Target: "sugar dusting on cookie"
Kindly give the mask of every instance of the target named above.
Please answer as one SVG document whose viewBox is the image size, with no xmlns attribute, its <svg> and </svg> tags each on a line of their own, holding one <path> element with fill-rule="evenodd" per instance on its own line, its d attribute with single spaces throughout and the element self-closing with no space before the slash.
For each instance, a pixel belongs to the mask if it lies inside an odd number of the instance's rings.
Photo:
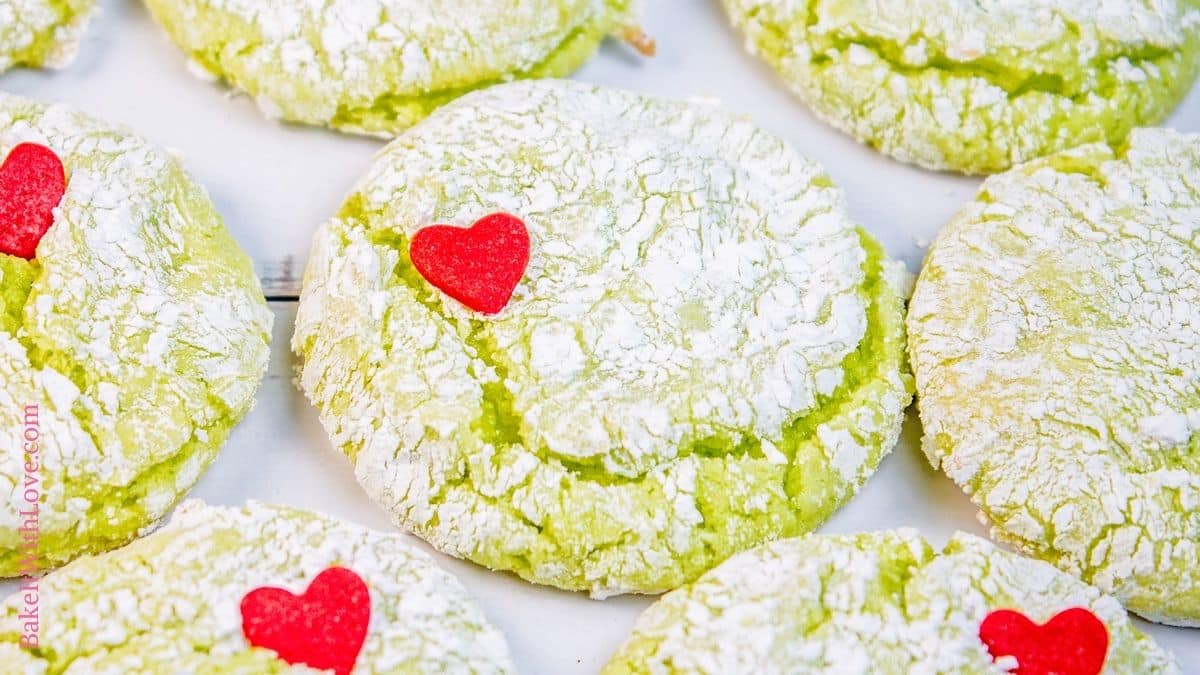
<svg viewBox="0 0 1200 675">
<path fill-rule="evenodd" d="M 741 541 L 811 528 L 854 492 L 893 443 L 909 395 L 901 364 L 900 299 L 876 245 L 849 223 L 840 194 L 821 169 L 754 125 L 714 109 L 566 82 L 510 84 L 474 94 L 446 107 L 387 147 L 336 217 L 317 232 L 292 344 L 305 360 L 299 383 L 318 408 L 334 443 L 353 459 L 365 488 L 403 523 L 444 550 L 545 583 L 605 594 L 667 589 L 735 550 Z M 503 313 L 486 320 L 432 287 L 405 260 L 410 238 L 430 223 L 470 224 L 483 213 L 517 213 L 529 227 L 533 253 L 525 276 Z"/>
<path fill-rule="evenodd" d="M 833 536 L 819 534 L 774 542 L 735 556 L 691 584 L 665 595 L 640 616 L 630 637 L 604 669 L 605 675 L 632 672 L 775 673 L 847 672 L 984 673 L 1022 672 L 1096 675 L 1095 663 L 1105 663 L 1108 672 L 1178 675 L 1180 671 L 1170 654 L 1137 630 L 1118 602 L 1048 564 L 1021 557 L 974 536 L 958 533 L 939 551 L 912 530 Z M 981 627 L 997 612 L 1018 612 L 1041 624 L 1063 615 L 1075 620 L 1065 636 L 1046 645 L 1021 642 L 1038 638 L 1036 628 L 1021 635 Z M 1082 638 L 1085 657 L 1063 647 Z M 993 657 L 989 645 L 1008 652 Z M 1071 629 L 1086 626 L 1090 634 Z"/>
<path fill-rule="evenodd" d="M 82 560 L 42 579 L 43 643 L 56 647 L 38 655 L 16 645 L 19 597 L 0 604 L 0 634 L 14 637 L 0 638 L 0 662 L 25 666 L 21 672 L 70 671 L 97 673 L 164 672 L 276 672 L 288 667 L 270 647 L 253 647 L 243 633 L 242 598 L 263 587 L 303 590 L 332 567 L 342 566 L 370 590 L 370 619 L 360 650 L 353 653 L 354 673 L 388 673 L 417 664 L 423 672 L 511 673 L 514 669 L 503 636 L 488 621 L 460 583 L 398 534 L 380 532 L 312 513 L 252 502 L 242 508 L 212 507 L 188 500 L 159 532 L 115 552 Z M 328 595 L 323 601 L 336 606 L 340 598 Z"/>
<path fill-rule="evenodd" d="M 13 66 L 50 67 L 64 67 L 74 58 L 86 27 L 95 9 L 94 0 L 0 0 L 0 73 Z"/>
<path fill-rule="evenodd" d="M 25 141 L 53 147 L 69 170 L 69 181 L 52 226 L 39 243 L 36 272 L 15 333 L 0 330 L 0 407 L 14 411 L 31 401 L 42 403 L 42 469 L 47 478 L 41 526 L 44 538 L 58 542 L 43 552 L 46 563 L 62 563 L 79 554 L 119 545 L 162 518 L 171 504 L 194 483 L 236 421 L 248 410 L 266 363 L 271 317 L 247 258 L 228 234 L 205 193 L 188 178 L 177 160 L 143 140 L 61 106 L 44 106 L 0 93 L 0 153 Z M 18 509 L 23 464 L 16 431 L 0 435 L 0 550 L 14 551 L 21 520 Z M 12 555 L 0 555 L 0 572 L 14 573 Z"/>
<path fill-rule="evenodd" d="M 1182 625 L 1200 625 L 1200 602 L 1194 592 L 1200 580 L 1200 456 L 1195 452 L 1200 415 L 1200 226 L 1200 191 L 1194 179 L 1200 169 L 1200 137 L 1163 130 L 1137 130 L 1124 148 L 1090 145 L 1020 167 L 986 181 L 977 199 L 964 208 L 933 244 L 912 301 L 908 319 L 912 354 L 920 393 L 926 452 L 981 505 L 999 535 L 1116 595 L 1134 611 L 1154 620 Z"/>
<path fill-rule="evenodd" d="M 971 0 L 796 2 L 789 0 L 723 0 L 733 21 L 745 34 L 748 49 L 770 62 L 790 88 L 821 117 L 862 141 L 904 161 L 935 168 L 986 174 L 1078 144 L 1099 141 L 1119 143 L 1134 126 L 1158 124 L 1185 94 L 1200 68 L 1200 6 L 1190 0 L 1169 0 L 1149 3 L 1136 0 L 1001 0 L 982 3 Z"/>
<path fill-rule="evenodd" d="M 148 0 L 147 5 L 159 23 L 200 68 L 250 94 L 269 117 L 329 126 L 347 131 L 390 137 L 420 120 L 433 109 L 470 89 L 519 78 L 565 76 L 586 60 L 606 36 L 634 20 L 635 3 L 628 0 L 527 0 L 501 3 L 460 0 L 334 0 L 316 4 L 299 0 L 279 0 L 267 3 L 242 0 Z"/>
</svg>

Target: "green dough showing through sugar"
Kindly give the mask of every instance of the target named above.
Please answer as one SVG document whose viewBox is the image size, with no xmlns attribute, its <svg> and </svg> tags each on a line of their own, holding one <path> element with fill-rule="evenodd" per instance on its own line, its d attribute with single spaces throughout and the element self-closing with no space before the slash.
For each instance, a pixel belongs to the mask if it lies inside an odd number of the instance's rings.
<svg viewBox="0 0 1200 675">
<path fill-rule="evenodd" d="M 1001 0 L 981 4 L 970 0 L 856 0 L 803 3 L 784 0 L 723 0 L 734 23 L 744 31 L 749 49 L 763 57 L 816 114 L 863 142 L 901 160 L 927 167 L 975 174 L 996 172 L 1030 159 L 1089 142 L 1120 143 L 1133 127 L 1159 123 L 1188 91 L 1200 66 L 1200 2 L 1184 0 L 1144 3 L 1139 0 Z"/>
<path fill-rule="evenodd" d="M 502 634 L 489 624 L 461 584 L 399 535 L 378 532 L 313 513 L 253 502 L 242 508 L 210 507 L 194 500 L 183 503 L 164 529 L 114 552 L 81 559 L 37 581 L 40 622 L 39 649 L 20 648 L 25 600 L 19 591 L 0 604 L 0 674 L 79 675 L 172 675 L 180 673 L 257 675 L 330 673 L 284 662 L 270 649 L 251 646 L 243 635 L 240 601 L 248 592 L 261 587 L 283 588 L 297 595 L 305 591 L 317 575 L 333 566 L 348 568 L 363 580 L 370 594 L 370 625 L 354 668 L 355 675 L 437 673 L 505 674 L 515 672 Z"/>
<path fill-rule="evenodd" d="M 25 303 L 36 275 L 36 265 L 21 258 L 0 253 L 0 333 L 15 334 L 22 324 L 22 315 Z"/>
<path fill-rule="evenodd" d="M 1118 602 L 1049 565 L 1000 550 L 985 540 L 958 532 L 940 552 L 913 531 L 899 531 L 837 536 L 817 535 L 775 542 L 736 556 L 689 585 L 664 596 L 641 615 L 630 637 L 603 670 L 604 675 L 691 673 L 699 674 L 836 673 L 1000 675 L 1012 671 L 995 662 L 978 636 L 980 624 L 991 610 L 1017 610 L 1040 624 L 1062 611 L 1076 606 L 1090 609 L 1105 625 L 1110 639 L 1103 672 L 1107 675 L 1178 675 L 1180 671 L 1170 655 L 1135 628 Z"/>
<path fill-rule="evenodd" d="M 316 4 L 293 0 L 251 4 L 240 0 L 146 0 L 148 7 L 170 36 L 204 71 L 251 95 L 268 116 L 352 132 L 390 137 L 418 122 L 437 108 L 470 91 L 514 79 L 562 77 L 583 65 L 607 35 L 633 20 L 633 0 L 514 0 L 482 3 L 471 0 L 337 0 Z"/>
<path fill-rule="evenodd" d="M 47 66 L 56 67 L 64 66 L 73 58 L 85 27 L 94 9 L 94 0 L 0 0 L 0 73 L 17 66 L 40 67 Z"/>
<path fill-rule="evenodd" d="M 904 275 L 872 239 L 849 221 L 841 195 L 821 168 L 751 123 L 717 109 L 562 81 L 507 84 L 469 95 L 435 113 L 387 147 L 334 219 L 318 230 L 306 274 L 292 347 L 303 359 L 299 384 L 318 409 L 335 445 L 354 462 L 360 483 L 403 525 L 448 553 L 543 584 L 594 593 L 659 592 L 681 585 L 728 556 L 760 542 L 812 530 L 855 493 L 896 441 L 911 387 L 903 352 Z M 494 318 L 477 315 L 431 287 L 412 266 L 406 251 L 415 231 L 436 222 L 465 226 L 498 210 L 524 219 L 533 240 L 531 263 L 509 306 Z"/>
<path fill-rule="evenodd" d="M 990 178 L 932 244 L 907 317 L 928 457 L 971 495 L 1000 537 L 1116 596 L 1132 611 L 1156 622 L 1200 626 L 1200 337 L 1200 136 L 1159 129 L 1135 130 L 1120 148 L 1095 143 L 1039 160 Z"/>
<path fill-rule="evenodd" d="M 248 411 L 266 366 L 271 318 L 250 261 L 229 234 L 206 193 L 192 181 L 176 158 L 136 137 L 61 106 L 45 106 L 0 93 L 0 157 L 21 141 L 49 145 L 62 158 L 68 177 L 67 191 L 33 261 L 0 255 L 0 561 L 0 576 L 16 576 L 59 565 L 79 555 L 115 548 L 155 525 L 199 478 L 239 419 Z M 40 450 L 28 471 L 24 441 L 29 406 L 34 406 Z M 36 540 L 27 531 L 35 525 L 25 493 L 28 486 L 37 490 Z"/>
</svg>

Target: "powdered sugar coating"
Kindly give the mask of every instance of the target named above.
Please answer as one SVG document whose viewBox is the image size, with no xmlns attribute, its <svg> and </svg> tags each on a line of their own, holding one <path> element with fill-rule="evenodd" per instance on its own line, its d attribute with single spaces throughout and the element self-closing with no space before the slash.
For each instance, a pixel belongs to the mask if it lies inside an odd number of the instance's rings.
<svg viewBox="0 0 1200 675">
<path fill-rule="evenodd" d="M 1200 5 L 1194 0 L 920 0 L 805 2 L 797 0 L 724 0 L 734 22 L 745 31 L 749 50 L 762 55 L 815 112 L 849 134 L 902 160 L 933 168 L 984 174 L 1079 144 L 1101 141 L 1119 144 L 1133 127 L 1161 121 L 1187 91 L 1200 66 Z"/>
<path fill-rule="evenodd" d="M 215 456 L 230 428 L 247 412 L 266 366 L 271 317 L 249 262 L 224 227 L 205 192 L 191 181 L 176 158 L 136 137 L 61 106 L 45 106 L 0 93 L 0 158 L 21 141 L 48 145 L 64 160 L 68 187 L 33 262 L 0 254 L 0 501 L 0 577 L 53 566 L 82 554 L 119 546 L 161 519 Z M 29 504 L 24 493 L 32 486 L 40 495 L 35 556 L 26 545 Z M 26 407 L 34 405 L 41 450 L 29 459 L 24 446 Z"/>
<path fill-rule="evenodd" d="M 582 64 L 606 35 L 632 19 L 632 0 L 517 0 L 509 2 L 479 2 L 472 0 L 276 0 L 147 0 L 149 8 L 171 37 L 203 70 L 250 94 L 269 117 L 389 137 L 419 121 L 435 108 L 471 90 L 516 78 L 565 76 Z"/>
<path fill-rule="evenodd" d="M 386 147 L 338 216 L 317 232 L 301 298 L 293 347 L 304 360 L 299 383 L 318 408 L 335 444 L 352 458 L 365 489 L 404 525 L 445 551 L 543 583 L 604 594 L 669 590 L 749 544 L 814 528 L 861 485 L 895 441 L 911 385 L 902 365 L 901 299 L 879 247 L 848 221 L 840 194 L 821 170 L 775 137 L 719 110 L 560 81 L 503 85 L 462 98 Z M 509 306 L 493 319 L 474 314 L 426 284 L 407 260 L 407 243 L 418 228 L 438 222 L 465 226 L 497 210 L 523 218 L 533 240 L 530 265 Z"/>
<path fill-rule="evenodd" d="M 48 67 L 64 67 L 73 59 L 89 19 L 94 10 L 94 0 L 0 0 L 0 73 L 14 66 Z"/>
<path fill-rule="evenodd" d="M 210 507 L 194 500 L 182 505 L 169 524 L 160 531 L 121 550 L 75 562 L 39 581 L 42 652 L 23 651 L 17 646 L 18 614 L 26 606 L 17 595 L 0 605 L 0 660 L 7 673 L 53 673 L 100 675 L 194 673 L 326 673 L 282 662 L 269 650 L 251 647 L 243 636 L 239 604 L 247 592 L 268 585 L 301 594 L 318 574 L 333 565 L 349 568 L 365 581 L 371 596 L 371 622 L 353 673 L 514 673 L 504 638 L 487 620 L 458 581 L 397 535 L 381 533 L 312 513 L 252 502 L 240 509 Z"/>
<path fill-rule="evenodd" d="M 1134 612 L 1163 623 L 1200 626 L 1200 349 L 1200 137 L 1163 130 L 1137 130 L 1119 151 L 1094 144 L 1025 165 L 986 181 L 977 199 L 963 210 L 936 240 L 915 291 L 908 319 L 925 431 L 925 449 L 931 460 L 968 491 L 995 525 L 997 535 L 1117 596 Z"/>
<path fill-rule="evenodd" d="M 1111 640 L 1103 673 L 1128 675 L 1180 673 L 1171 656 L 1134 628 L 1119 603 L 1047 564 L 999 550 L 984 540 L 960 533 L 939 553 L 913 531 L 900 531 L 842 536 L 812 536 L 775 542 L 736 556 L 688 586 L 664 596 L 640 617 L 630 638 L 603 671 L 606 675 L 622 673 L 739 673 L 940 674 L 1007 673 L 1011 664 L 995 663 L 978 635 L 981 620 L 993 609 L 1016 609 L 1040 624 L 1068 607 L 1088 607 L 1106 626 Z"/>
</svg>

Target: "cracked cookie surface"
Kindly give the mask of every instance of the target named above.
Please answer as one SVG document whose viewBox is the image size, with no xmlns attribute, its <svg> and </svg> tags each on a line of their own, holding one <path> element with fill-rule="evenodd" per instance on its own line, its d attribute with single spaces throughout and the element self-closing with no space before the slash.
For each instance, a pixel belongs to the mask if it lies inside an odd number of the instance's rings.
<svg viewBox="0 0 1200 675">
<path fill-rule="evenodd" d="M 403 525 L 446 552 L 541 583 L 604 594 L 665 591 L 693 578 L 731 554 L 769 539 L 810 531 L 856 491 L 894 444 L 912 386 L 903 358 L 903 270 L 846 216 L 842 195 L 818 166 L 749 122 L 713 108 L 562 81 L 507 84 L 470 95 L 437 112 L 388 146 L 342 208 L 316 235 L 298 312 L 293 348 L 303 361 L 299 382 L 367 491 Z M 495 317 L 478 316 L 428 285 L 411 266 L 407 244 L 419 228 L 439 222 L 464 226 L 500 210 L 524 219 L 532 240 L 532 261 L 509 306 Z"/>
<path fill-rule="evenodd" d="M 842 536 L 817 535 L 774 542 L 738 555 L 687 586 L 664 596 L 640 616 L 632 635 L 602 672 L 608 675 L 623 673 L 858 673 L 1001 674 L 1012 670 L 995 662 L 979 636 L 979 625 L 993 609 L 1015 609 L 1040 624 L 1066 608 L 1087 607 L 1105 624 L 1109 637 L 1104 674 L 1179 674 L 1172 657 L 1134 627 L 1118 602 L 1047 564 L 1008 553 L 977 537 L 959 533 L 940 552 L 911 530 Z"/>
<path fill-rule="evenodd" d="M 1089 142 L 1119 144 L 1133 127 L 1160 122 L 1187 92 L 1200 66 L 1200 4 L 1195 0 L 1165 0 L 1161 2 L 1085 0 L 922 0 L 918 3 L 904 0 L 831 2 L 788 0 L 723 0 L 734 23 L 744 31 L 749 49 L 762 56 L 818 115 L 852 136 L 901 160 L 930 168 L 989 174 L 1030 159 Z"/>
<path fill-rule="evenodd" d="M 63 67 L 73 59 L 87 23 L 94 10 L 94 0 L 0 0 L 0 72 L 17 66 L 40 67 Z"/>
<path fill-rule="evenodd" d="M 474 89 L 515 79 L 565 76 L 583 64 L 607 35 L 633 19 L 633 0 L 513 0 L 481 2 L 470 0 L 324 0 L 315 3 L 298 0 L 145 0 L 157 20 L 202 71 L 250 94 L 268 117 L 389 137 L 419 121 L 438 107 Z"/>
<path fill-rule="evenodd" d="M 330 672 L 289 665 L 267 649 L 251 647 L 243 636 L 239 602 L 253 588 L 274 587 L 301 594 L 317 575 L 333 565 L 350 569 L 366 583 L 370 594 L 371 623 L 353 673 L 514 673 L 505 640 L 489 623 L 459 582 L 398 535 L 378 532 L 313 513 L 252 502 L 240 509 L 210 506 L 188 500 L 160 531 L 117 551 L 77 561 L 39 580 L 42 649 L 30 651 L 19 648 L 21 600 L 19 593 L 0 605 L 0 673 L 38 675 L 49 673 L 101 675 L 192 673 L 229 673 L 250 674 Z"/>
<path fill-rule="evenodd" d="M 1200 137 L 1163 130 L 1136 130 L 1118 151 L 1097 143 L 1029 163 L 990 179 L 933 243 L 908 312 L 911 346 L 928 457 L 971 494 L 1000 537 L 1079 576 L 1123 601 L 1131 610 L 1153 621 L 1200 626 L 1200 349 Z"/>
<path fill-rule="evenodd" d="M 206 193 L 189 178 L 177 158 L 139 138 L 61 106 L 46 106 L 0 93 L 0 158 L 22 141 L 43 144 L 57 152 L 67 171 L 67 190 L 32 262 L 0 253 L 0 509 L 0 576 L 14 576 L 57 565 L 79 555 L 117 547 L 158 522 L 211 462 L 232 426 L 247 412 L 266 366 L 271 318 L 249 260 L 229 234 Z M 31 406 L 41 445 L 31 463 L 24 446 Z M 39 513 L 31 514 L 25 490 L 35 489 Z"/>
</svg>

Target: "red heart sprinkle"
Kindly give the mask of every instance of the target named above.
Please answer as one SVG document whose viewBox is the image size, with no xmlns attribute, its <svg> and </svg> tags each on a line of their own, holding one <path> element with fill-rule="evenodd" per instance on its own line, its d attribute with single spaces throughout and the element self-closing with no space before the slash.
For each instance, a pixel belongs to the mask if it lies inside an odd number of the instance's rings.
<svg viewBox="0 0 1200 675">
<path fill-rule="evenodd" d="M 14 147 L 0 168 L 0 252 L 30 260 L 35 257 L 37 245 L 54 221 L 53 210 L 61 201 L 66 189 L 66 179 L 63 164 L 53 150 L 39 144 L 23 143 Z"/>
<path fill-rule="evenodd" d="M 994 659 L 1007 656 L 1015 657 L 1018 665 L 1012 672 L 1018 675 L 1095 675 L 1101 672 L 1107 653 L 1109 638 L 1105 625 L 1087 608 L 1071 608 L 1059 613 L 1042 625 L 1036 624 L 1020 612 L 1009 610 L 992 611 L 980 625 L 979 636 Z"/>
<path fill-rule="evenodd" d="M 268 587 L 254 589 L 242 598 L 241 607 L 243 633 L 251 645 L 274 651 L 284 661 L 293 665 L 303 664 L 316 669 L 332 670 L 339 675 L 349 675 L 366 638 L 370 617 L 370 598 L 368 587 L 354 571 L 340 567 L 332 567 L 320 573 L 301 596 L 297 596 L 284 589 Z"/>
<path fill-rule="evenodd" d="M 525 272 L 530 256 L 530 238 L 526 226 L 518 217 L 505 213 L 494 213 L 479 220 L 469 228 L 441 225 L 428 226 L 417 232 L 410 245 L 410 257 L 416 270 L 431 284 L 471 309 L 487 314 L 496 314 L 505 307 Z"/>
</svg>

